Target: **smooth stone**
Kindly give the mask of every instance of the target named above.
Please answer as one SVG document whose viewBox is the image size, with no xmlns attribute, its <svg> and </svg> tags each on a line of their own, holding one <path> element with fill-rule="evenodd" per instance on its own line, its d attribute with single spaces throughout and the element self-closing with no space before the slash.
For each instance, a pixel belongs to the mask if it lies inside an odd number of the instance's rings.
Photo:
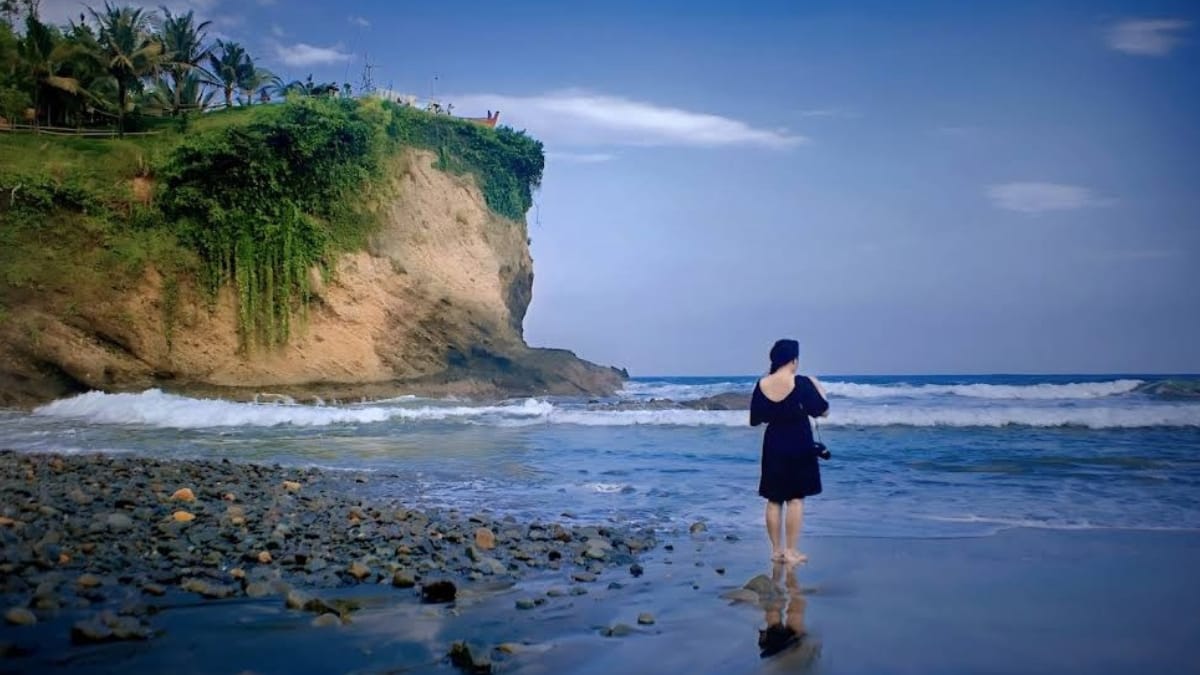
<svg viewBox="0 0 1200 675">
<path fill-rule="evenodd" d="M 142 591 L 150 595 L 157 596 L 162 596 L 166 594 L 166 589 L 164 586 L 154 583 L 147 583 L 142 586 Z"/>
<path fill-rule="evenodd" d="M 548 589 L 546 593 L 547 597 L 562 597 L 567 595 L 567 593 L 563 588 L 553 587 Z"/>
<path fill-rule="evenodd" d="M 496 547 L 496 536 L 491 530 L 485 527 L 481 527 L 475 530 L 474 537 L 475 546 L 483 550 L 490 550 Z"/>
<path fill-rule="evenodd" d="M 86 644 L 102 642 L 113 639 L 113 631 L 106 625 L 94 619 L 76 622 L 72 627 L 70 636 L 73 643 L 78 644 Z"/>
<path fill-rule="evenodd" d="M 402 569 L 395 572 L 392 578 L 392 586 L 399 588 L 410 588 L 415 586 L 415 580 L 411 572 Z"/>
<path fill-rule="evenodd" d="M 273 594 L 273 588 L 271 584 L 266 582 L 252 582 L 247 584 L 244 591 L 247 596 L 251 598 L 258 598 L 267 596 Z"/>
<path fill-rule="evenodd" d="M 105 519 L 105 524 L 112 532 L 123 532 L 132 529 L 134 525 L 132 518 L 126 514 L 120 513 L 111 513 Z"/>
<path fill-rule="evenodd" d="M 706 524 L 703 522 L 697 521 L 690 526 L 689 531 L 692 534 L 704 533 L 708 529 Z"/>
<path fill-rule="evenodd" d="M 457 592 L 457 588 L 453 582 L 444 580 L 429 583 L 422 586 L 421 591 L 422 601 L 428 603 L 435 604 L 451 602 L 455 600 Z"/>
<path fill-rule="evenodd" d="M 20 607 L 13 607 L 6 611 L 5 615 L 5 620 L 10 624 L 22 626 L 29 626 L 36 625 L 37 621 L 36 615 L 28 609 Z"/>
<path fill-rule="evenodd" d="M 89 573 L 85 573 L 77 578 L 76 585 L 84 589 L 94 588 L 102 585 L 103 581 L 97 576 Z"/>
<path fill-rule="evenodd" d="M 475 644 L 464 641 L 455 641 L 451 646 L 448 653 L 452 664 L 461 670 L 468 673 L 484 674 L 492 672 L 492 663 L 487 649 Z"/>
<path fill-rule="evenodd" d="M 536 605 L 535 601 L 532 599 L 523 598 L 516 600 L 515 605 L 516 609 L 521 610 L 528 610 L 533 609 Z"/>
<path fill-rule="evenodd" d="M 597 578 L 595 574 L 588 572 L 576 572 L 571 575 L 572 580 L 579 582 L 594 582 Z"/>
<path fill-rule="evenodd" d="M 193 502 L 196 498 L 193 492 L 190 488 L 184 487 L 177 490 L 171 495 L 170 499 L 176 501 Z"/>
<path fill-rule="evenodd" d="M 637 620 L 638 625 L 653 625 L 655 622 L 655 617 L 650 613 L 646 612 L 638 615 Z"/>
<path fill-rule="evenodd" d="M 371 575 L 371 569 L 367 566 L 357 561 L 350 564 L 347 569 L 348 574 L 357 580 L 360 581 Z"/>
<path fill-rule="evenodd" d="M 636 629 L 626 624 L 618 623 L 601 631 L 601 634 L 606 637 L 624 637 L 635 633 Z"/>
<path fill-rule="evenodd" d="M 744 588 L 739 588 L 723 593 L 720 598 L 736 602 L 742 602 L 752 604 L 758 604 L 759 600 L 759 595 L 755 591 Z"/>
<path fill-rule="evenodd" d="M 340 616 L 334 613 L 323 613 L 313 619 L 311 625 L 318 627 L 325 627 L 341 625 L 342 624 L 342 620 Z"/>
<path fill-rule="evenodd" d="M 570 595 L 579 596 L 588 594 L 588 589 L 582 586 L 573 586 L 570 591 Z"/>
</svg>

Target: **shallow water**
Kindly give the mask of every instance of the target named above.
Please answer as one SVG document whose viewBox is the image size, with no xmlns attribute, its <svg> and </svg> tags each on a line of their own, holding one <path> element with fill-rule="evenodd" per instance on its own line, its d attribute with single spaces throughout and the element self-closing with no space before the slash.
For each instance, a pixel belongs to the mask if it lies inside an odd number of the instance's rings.
<svg viewBox="0 0 1200 675">
<path fill-rule="evenodd" d="M 485 404 L 406 397 L 384 401 L 314 405 L 277 402 L 255 404 L 185 398 L 155 391 L 121 395 L 91 394 L 53 403 L 30 413 L 0 412 L 0 446 L 26 450 L 135 452 L 159 456 L 208 457 L 375 470 L 379 476 L 366 490 L 412 497 L 421 504 L 496 511 L 531 518 L 556 518 L 565 512 L 580 520 L 648 523 L 671 531 L 699 519 L 746 534 L 758 529 L 761 506 L 755 496 L 761 430 L 747 427 L 745 411 L 659 410 L 651 399 L 689 400 L 730 391 L 747 392 L 754 378 L 634 379 L 617 398 L 601 401 L 564 399 L 503 401 Z M 988 535 L 1006 528 L 1200 530 L 1200 400 L 1158 397 L 1142 391 L 1162 376 L 827 377 L 833 412 L 820 426 L 835 457 L 822 465 L 826 493 L 809 502 L 808 532 L 828 536 L 944 537 Z"/>
</svg>

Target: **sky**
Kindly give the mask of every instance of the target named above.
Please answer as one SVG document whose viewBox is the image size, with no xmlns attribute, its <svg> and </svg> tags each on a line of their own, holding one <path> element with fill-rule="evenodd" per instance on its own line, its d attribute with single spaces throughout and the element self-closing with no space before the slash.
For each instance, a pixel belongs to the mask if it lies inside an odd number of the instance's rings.
<svg viewBox="0 0 1200 675">
<path fill-rule="evenodd" d="M 382 0 L 168 0 L 162 4 L 213 19 L 213 34 L 243 42 L 260 63 L 287 77 L 360 83 L 366 59 L 379 87 L 454 104 L 455 113 L 474 117 L 499 108 L 502 123 L 527 131 L 547 146 L 546 174 L 528 217 L 536 277 L 525 337 L 534 345 L 564 347 L 596 362 L 626 367 L 635 375 L 748 374 L 764 370 L 769 345 L 781 336 L 800 340 L 804 370 L 826 374 L 1200 372 L 1200 37 L 1200 2 L 1090 0 L 1071 2 L 708 2 L 393 2 Z M 42 0 L 43 17 L 61 21 L 79 12 L 74 0 Z"/>
</svg>

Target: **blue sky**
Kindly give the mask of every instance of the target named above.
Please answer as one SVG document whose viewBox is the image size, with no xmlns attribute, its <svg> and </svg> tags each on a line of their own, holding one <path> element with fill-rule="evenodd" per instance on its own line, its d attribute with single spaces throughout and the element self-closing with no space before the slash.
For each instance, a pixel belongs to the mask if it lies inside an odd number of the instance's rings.
<svg viewBox="0 0 1200 675">
<path fill-rule="evenodd" d="M 783 335 L 799 338 L 805 367 L 819 373 L 1200 372 L 1200 48 L 1200 5 L 1190 2 L 605 2 L 412 3 L 170 0 L 216 21 L 215 32 L 242 41 L 263 64 L 287 76 L 360 82 L 364 53 L 376 64 L 375 84 L 424 98 L 432 94 L 465 116 L 499 108 L 504 122 L 544 140 L 549 155 L 544 183 L 529 218 L 537 275 L 526 335 L 533 344 L 569 348 L 594 361 L 630 367 L 634 374 L 723 374 L 761 371 L 770 342 Z M 49 18 L 68 17 L 78 2 L 42 0 Z"/>
</svg>

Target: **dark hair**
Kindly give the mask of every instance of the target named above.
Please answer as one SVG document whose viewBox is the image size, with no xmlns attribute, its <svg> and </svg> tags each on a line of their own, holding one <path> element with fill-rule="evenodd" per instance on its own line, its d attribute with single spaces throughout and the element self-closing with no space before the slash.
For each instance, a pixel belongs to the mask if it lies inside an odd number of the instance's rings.
<svg viewBox="0 0 1200 675">
<path fill-rule="evenodd" d="M 798 359 L 799 353 L 799 345 L 797 341 L 792 339 L 781 339 L 776 341 L 771 350 L 769 356 L 771 365 L 770 372 L 773 373 L 785 365 Z"/>
</svg>

